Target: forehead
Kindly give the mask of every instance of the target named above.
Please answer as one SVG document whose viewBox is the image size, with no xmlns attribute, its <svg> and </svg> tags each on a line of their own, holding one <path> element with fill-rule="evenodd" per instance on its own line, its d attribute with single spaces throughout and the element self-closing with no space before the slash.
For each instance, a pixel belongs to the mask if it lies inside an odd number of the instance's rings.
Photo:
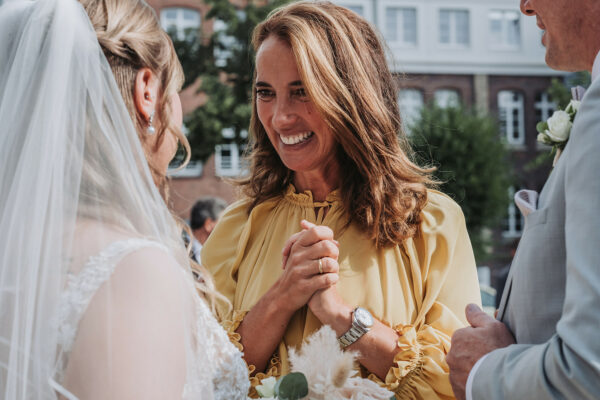
<svg viewBox="0 0 600 400">
<path fill-rule="evenodd" d="M 257 52 L 256 59 L 256 63 L 257 81 L 264 81 L 271 84 L 278 83 L 288 83 L 299 80 L 299 74 L 295 58 L 291 48 L 286 42 L 274 36 L 269 36 L 260 46 Z"/>
</svg>

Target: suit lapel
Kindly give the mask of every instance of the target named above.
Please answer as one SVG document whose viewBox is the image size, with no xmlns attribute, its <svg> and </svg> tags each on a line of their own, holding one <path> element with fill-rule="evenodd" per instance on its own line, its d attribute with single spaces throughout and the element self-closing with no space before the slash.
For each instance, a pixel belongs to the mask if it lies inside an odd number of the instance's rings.
<svg viewBox="0 0 600 400">
<path fill-rule="evenodd" d="M 510 267 L 509 274 L 502 294 L 502 298 L 498 309 L 497 320 L 504 322 L 503 319 L 506 308 L 512 287 L 513 278 L 513 274 L 514 268 Z"/>
</svg>

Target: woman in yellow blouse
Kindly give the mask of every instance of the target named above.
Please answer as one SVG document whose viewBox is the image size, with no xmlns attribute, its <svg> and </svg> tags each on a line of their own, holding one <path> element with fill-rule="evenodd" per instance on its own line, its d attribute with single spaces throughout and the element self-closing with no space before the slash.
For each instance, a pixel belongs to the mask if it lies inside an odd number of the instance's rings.
<svg viewBox="0 0 600 400">
<path fill-rule="evenodd" d="M 381 43 L 367 21 L 347 9 L 325 2 L 299 2 L 280 8 L 255 29 L 253 41 L 257 51 L 251 129 L 251 164 L 249 177 L 240 182 L 247 196 L 226 211 L 202 250 L 202 262 L 214 275 L 217 288 L 233 303 L 233 311 L 224 318 L 234 340 L 238 341 L 256 381 L 267 376 L 288 373 L 287 347 L 297 346 L 323 324 L 331 325 L 340 338 L 341 345 L 360 353 L 361 373 L 393 390 L 399 398 L 452 398 L 445 358 L 453 331 L 467 324 L 463 317 L 466 304 L 480 301 L 474 259 L 461 209 L 447 196 L 426 187 L 430 182 L 427 172 L 411 162 L 401 128 L 394 79 L 388 68 Z"/>
</svg>

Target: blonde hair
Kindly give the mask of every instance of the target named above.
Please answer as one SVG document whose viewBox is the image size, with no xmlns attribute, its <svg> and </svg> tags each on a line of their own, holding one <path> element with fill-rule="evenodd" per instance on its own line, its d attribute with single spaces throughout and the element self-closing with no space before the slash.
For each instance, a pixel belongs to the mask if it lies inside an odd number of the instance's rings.
<svg viewBox="0 0 600 400">
<path fill-rule="evenodd" d="M 184 81 L 183 71 L 169 36 L 161 27 L 153 9 L 142 0 L 79 0 L 87 13 L 96 33 L 100 45 L 108 61 L 126 106 L 138 133 L 141 143 L 145 142 L 143 136 L 148 124 L 136 108 L 134 102 L 135 79 L 140 68 L 149 68 L 159 79 L 159 91 L 156 101 L 155 127 L 157 138 L 154 148 L 143 147 L 154 180 L 168 205 L 168 181 L 166 175 L 151 162 L 152 154 L 158 150 L 167 135 L 174 135 L 187 152 L 183 165 L 189 161 L 190 153 L 189 143 L 179 127 L 174 124 L 171 117 L 171 109 L 170 96 L 177 93 L 181 88 Z M 216 300 L 223 300 L 223 296 L 218 293 L 208 271 L 191 260 L 193 270 L 199 270 L 201 278 L 195 286 L 206 297 L 214 312 Z M 173 215 L 178 225 L 191 236 L 191 231 L 181 219 Z"/>
<path fill-rule="evenodd" d="M 256 51 L 269 36 L 275 36 L 289 45 L 295 57 L 300 76 L 308 95 L 332 131 L 338 144 L 337 157 L 341 167 L 341 194 L 348 221 L 356 223 L 378 247 L 393 245 L 415 235 L 421 220 L 420 213 L 427 200 L 427 185 L 434 184 L 428 175 L 432 170 L 421 168 L 410 160 L 412 152 L 402 131 L 397 99 L 397 90 L 394 78 L 388 68 L 383 47 L 375 32 L 365 20 L 350 10 L 327 2 L 298 2 L 276 9 L 253 32 L 253 44 Z M 257 115 L 256 96 L 254 92 L 251 122 L 250 177 L 238 181 L 251 201 L 250 210 L 264 201 L 281 195 L 293 179 L 293 173 L 284 166 L 271 143 Z"/>
</svg>

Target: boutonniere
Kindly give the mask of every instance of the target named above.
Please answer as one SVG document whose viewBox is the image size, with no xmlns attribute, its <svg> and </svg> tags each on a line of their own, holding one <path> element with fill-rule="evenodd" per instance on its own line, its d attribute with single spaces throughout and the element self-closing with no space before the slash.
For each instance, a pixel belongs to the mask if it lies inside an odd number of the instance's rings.
<svg viewBox="0 0 600 400">
<path fill-rule="evenodd" d="M 551 117 L 546 121 L 539 122 L 536 127 L 538 132 L 537 140 L 541 143 L 552 146 L 552 153 L 556 153 L 555 159 L 553 165 L 556 163 L 568 141 L 575 117 L 581 102 L 577 100 L 571 100 L 571 101 L 564 110 L 556 110 Z"/>
</svg>

